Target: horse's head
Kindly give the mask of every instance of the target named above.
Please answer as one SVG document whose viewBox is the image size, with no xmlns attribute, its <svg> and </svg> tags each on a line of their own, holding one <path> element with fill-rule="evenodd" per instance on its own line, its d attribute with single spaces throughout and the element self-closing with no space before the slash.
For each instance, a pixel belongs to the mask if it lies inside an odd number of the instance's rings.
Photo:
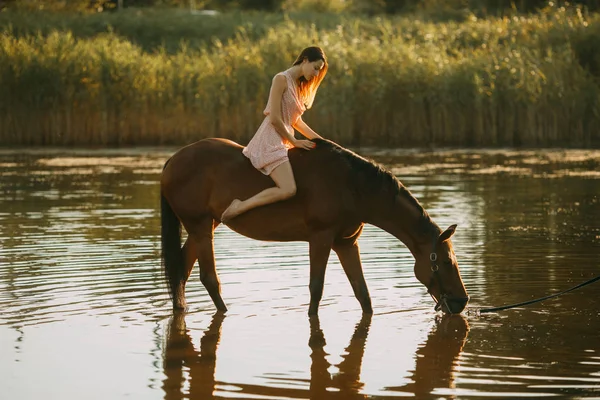
<svg viewBox="0 0 600 400">
<path fill-rule="evenodd" d="M 451 244 L 450 237 L 455 233 L 456 225 L 453 225 L 444 231 L 428 245 L 427 250 L 416 258 L 415 269 L 415 275 L 420 282 L 427 287 L 429 293 L 436 302 L 436 311 L 441 309 L 444 313 L 457 314 L 463 311 L 469 300 L 469 297 L 462 281 L 457 261 Z"/>
</svg>

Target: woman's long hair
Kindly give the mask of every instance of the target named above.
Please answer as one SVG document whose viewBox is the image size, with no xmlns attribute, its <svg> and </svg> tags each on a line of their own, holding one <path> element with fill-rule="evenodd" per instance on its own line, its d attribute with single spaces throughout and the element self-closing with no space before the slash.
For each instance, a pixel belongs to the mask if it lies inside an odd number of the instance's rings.
<svg viewBox="0 0 600 400">
<path fill-rule="evenodd" d="M 300 79 L 299 90 L 300 96 L 304 103 L 307 109 L 311 108 L 318 88 L 327 73 L 328 68 L 328 64 L 326 56 L 324 52 L 320 47 L 312 46 L 304 49 L 297 58 L 293 65 L 299 65 L 306 59 L 310 62 L 321 60 L 324 62 L 323 68 L 320 70 L 318 75 L 310 80 L 306 80 L 303 75 Z"/>
</svg>

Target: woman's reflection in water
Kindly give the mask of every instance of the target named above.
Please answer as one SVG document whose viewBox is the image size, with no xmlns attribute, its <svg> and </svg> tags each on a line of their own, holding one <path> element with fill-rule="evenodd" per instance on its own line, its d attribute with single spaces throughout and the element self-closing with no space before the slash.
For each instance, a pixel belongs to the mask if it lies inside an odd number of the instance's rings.
<svg viewBox="0 0 600 400">
<path fill-rule="evenodd" d="M 416 366 L 412 376 L 412 382 L 404 386 L 398 387 L 388 387 L 384 390 L 413 393 L 418 398 L 428 398 L 435 389 L 450 389 L 454 387 L 454 377 L 457 361 L 465 343 L 469 329 L 468 321 L 460 314 L 445 315 L 439 319 L 429 335 L 427 341 L 416 351 Z"/>
<path fill-rule="evenodd" d="M 173 316 L 170 322 L 164 357 L 163 366 L 166 377 L 163 382 L 166 400 L 189 398 L 194 399 L 212 399 L 215 386 L 216 353 L 220 338 L 222 323 L 225 317 L 225 313 L 217 312 L 213 317 L 210 325 L 200 340 L 200 352 L 196 351 L 187 330 L 183 313 L 178 313 Z M 189 394 L 182 393 L 186 380 L 183 370 L 189 371 Z"/>
</svg>

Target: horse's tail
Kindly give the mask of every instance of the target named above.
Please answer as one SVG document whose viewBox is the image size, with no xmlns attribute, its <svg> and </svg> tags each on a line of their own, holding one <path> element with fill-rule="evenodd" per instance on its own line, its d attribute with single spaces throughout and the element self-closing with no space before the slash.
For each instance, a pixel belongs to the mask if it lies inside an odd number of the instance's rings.
<svg viewBox="0 0 600 400">
<path fill-rule="evenodd" d="M 171 299 L 184 278 L 184 262 L 183 251 L 181 245 L 181 235 L 182 231 L 181 224 L 177 216 L 164 196 L 161 192 L 161 244 L 162 250 L 161 254 L 162 260 L 162 265 L 167 283 Z"/>
</svg>

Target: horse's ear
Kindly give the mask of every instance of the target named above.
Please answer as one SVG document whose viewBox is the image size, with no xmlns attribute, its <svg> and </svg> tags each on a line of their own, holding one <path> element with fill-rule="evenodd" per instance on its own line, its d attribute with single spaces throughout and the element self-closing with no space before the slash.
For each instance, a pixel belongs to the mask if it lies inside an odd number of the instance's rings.
<svg viewBox="0 0 600 400">
<path fill-rule="evenodd" d="M 438 242 L 441 243 L 449 239 L 455 232 L 457 225 L 455 224 L 450 226 L 445 230 L 445 231 L 441 233 L 438 239 Z"/>
</svg>

